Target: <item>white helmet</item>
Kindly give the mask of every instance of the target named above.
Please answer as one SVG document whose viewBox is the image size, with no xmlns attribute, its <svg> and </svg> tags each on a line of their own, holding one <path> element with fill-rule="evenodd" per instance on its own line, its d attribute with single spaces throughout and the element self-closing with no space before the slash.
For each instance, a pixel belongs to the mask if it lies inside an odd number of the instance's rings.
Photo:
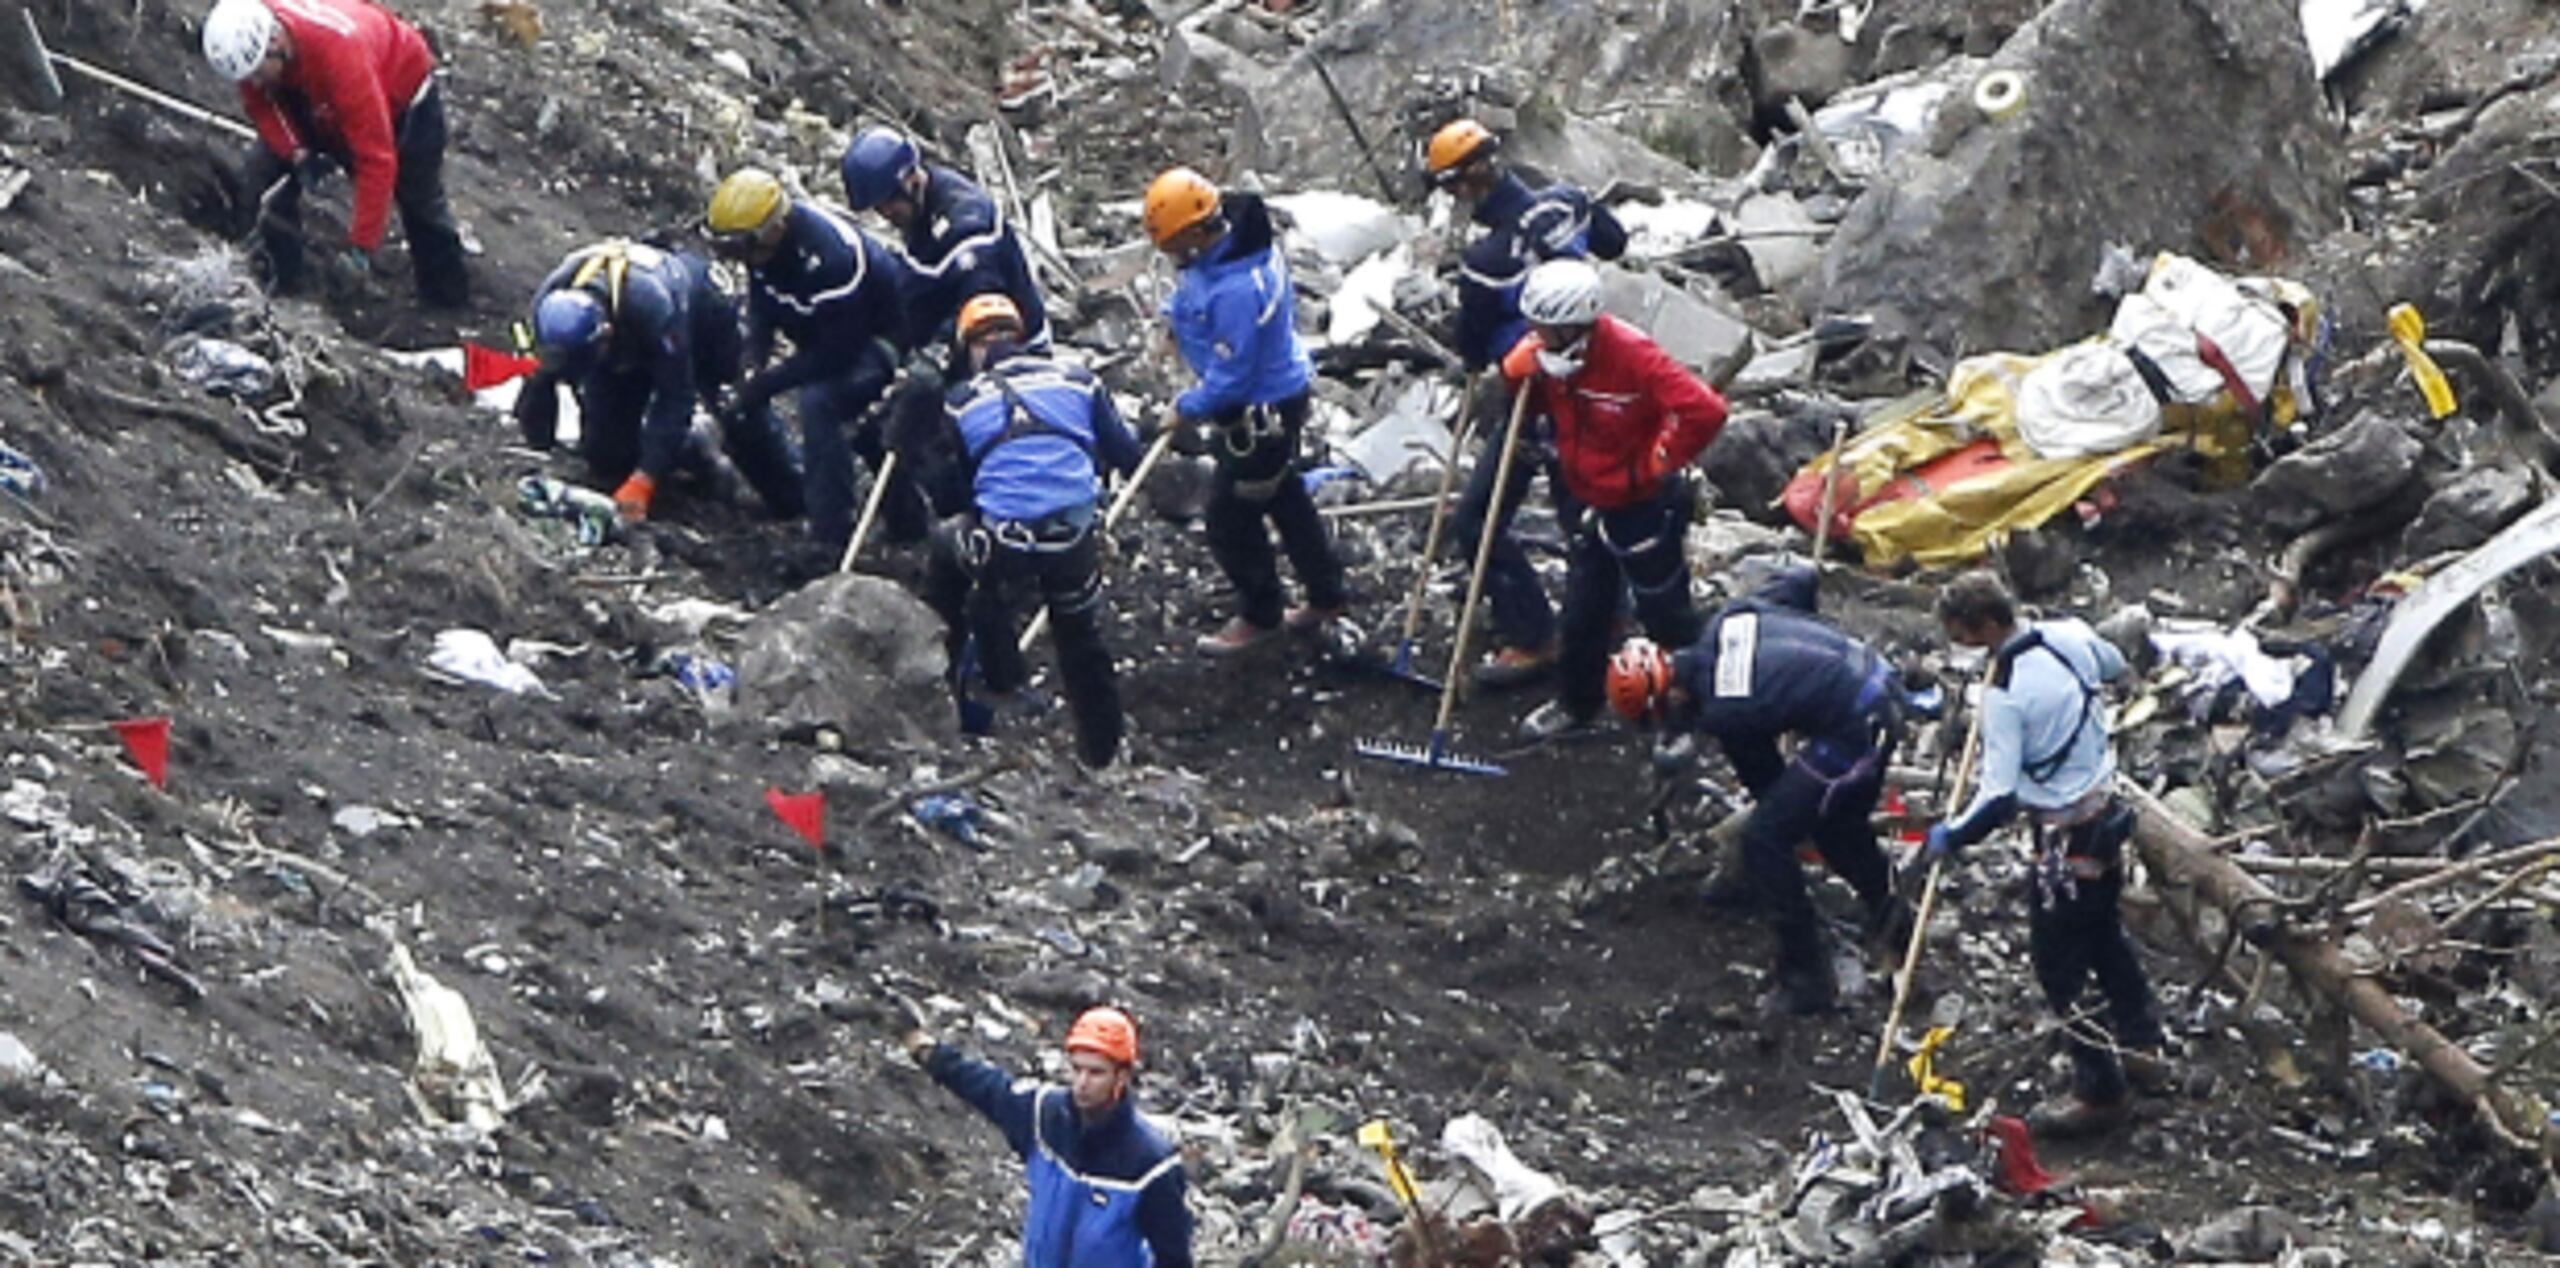
<svg viewBox="0 0 2560 1268">
<path fill-rule="evenodd" d="M 1522 315 L 1533 324 L 1558 327 L 1588 326 L 1594 322 L 1601 309 L 1601 279 L 1594 267 L 1579 259 L 1558 259 L 1540 263 L 1531 270 L 1521 292 L 1519 305 Z"/>
<path fill-rule="evenodd" d="M 235 82 L 247 80 L 267 57 L 279 22 L 264 0 L 218 0 L 203 23 L 202 47 L 207 60 L 218 73 Z"/>
</svg>

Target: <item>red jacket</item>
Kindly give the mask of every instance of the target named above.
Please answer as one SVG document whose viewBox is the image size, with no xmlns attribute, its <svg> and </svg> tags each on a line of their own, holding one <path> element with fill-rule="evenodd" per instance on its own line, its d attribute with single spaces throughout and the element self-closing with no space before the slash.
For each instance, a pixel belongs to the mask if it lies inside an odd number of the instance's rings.
<svg viewBox="0 0 2560 1268">
<path fill-rule="evenodd" d="M 269 149 L 291 161 L 308 150 L 332 154 L 348 164 L 354 188 L 350 241 L 366 251 L 378 246 L 384 234 L 398 169 L 394 122 L 420 94 L 434 68 L 434 58 L 420 32 L 392 14 L 364 0 L 266 0 L 292 40 L 293 55 L 286 64 L 280 86 L 299 95 L 321 136 L 300 137 L 293 122 L 268 93 L 246 81 L 240 86 L 244 107 Z"/>
<path fill-rule="evenodd" d="M 1658 495 L 1666 477 L 1694 460 L 1715 438 L 1727 416 L 1726 401 L 1635 328 L 1603 314 L 1588 337 L 1583 367 L 1568 379 L 1558 380 L 1539 372 L 1535 356 L 1542 346 L 1535 332 L 1524 337 L 1501 362 L 1504 376 L 1514 385 L 1536 373 L 1539 404 L 1554 425 L 1559 470 L 1570 494 L 1599 511 L 1621 509 Z"/>
</svg>

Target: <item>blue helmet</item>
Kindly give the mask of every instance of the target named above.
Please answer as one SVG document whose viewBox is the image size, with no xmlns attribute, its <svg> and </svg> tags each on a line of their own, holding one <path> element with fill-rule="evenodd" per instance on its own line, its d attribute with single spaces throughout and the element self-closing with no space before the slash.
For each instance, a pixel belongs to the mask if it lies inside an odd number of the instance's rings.
<svg viewBox="0 0 2560 1268">
<path fill-rule="evenodd" d="M 921 156 L 913 142 L 893 129 L 876 125 L 855 136 L 842 159 L 841 173 L 848 201 L 855 210 L 870 210 L 898 195 L 902 180 L 920 164 Z"/>
<path fill-rule="evenodd" d="M 604 303 L 591 290 L 571 286 L 545 293 L 535 305 L 533 325 L 536 352 L 546 364 L 558 368 L 574 368 L 600 349 L 605 335 L 606 315 Z"/>
</svg>

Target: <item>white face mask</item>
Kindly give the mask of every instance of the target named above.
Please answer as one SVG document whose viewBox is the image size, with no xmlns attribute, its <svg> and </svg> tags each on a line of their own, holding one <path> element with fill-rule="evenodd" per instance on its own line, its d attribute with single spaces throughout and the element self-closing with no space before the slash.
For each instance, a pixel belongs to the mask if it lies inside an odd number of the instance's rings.
<svg viewBox="0 0 2560 1268">
<path fill-rule="evenodd" d="M 1586 361 L 1589 337 L 1587 331 L 1560 348 L 1541 347 L 1535 355 L 1541 371 L 1550 377 L 1568 378 L 1578 373 Z"/>
</svg>

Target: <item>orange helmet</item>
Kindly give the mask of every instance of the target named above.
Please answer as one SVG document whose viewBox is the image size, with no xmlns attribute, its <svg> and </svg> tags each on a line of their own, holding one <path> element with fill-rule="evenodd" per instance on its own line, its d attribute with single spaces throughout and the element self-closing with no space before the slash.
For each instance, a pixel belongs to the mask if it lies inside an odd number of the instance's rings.
<svg viewBox="0 0 2560 1268">
<path fill-rule="evenodd" d="M 1154 244 L 1160 248 L 1176 235 L 1214 216 L 1220 208 L 1221 196 L 1218 188 L 1196 171 L 1187 167 L 1174 167 L 1155 177 L 1146 191 L 1143 215 L 1144 226 Z"/>
<path fill-rule="evenodd" d="M 970 342 L 981 332 L 999 324 L 1009 326 L 1018 334 L 1023 330 L 1023 322 L 1018 307 L 1007 295 L 996 291 L 973 296 L 961 307 L 956 324 L 956 335 L 963 343 Z"/>
<path fill-rule="evenodd" d="M 1461 168 L 1479 157 L 1489 157 L 1499 149 L 1499 139 L 1482 124 L 1471 118 L 1460 118 L 1443 126 L 1430 138 L 1426 153 L 1426 170 L 1434 182 L 1444 184 Z"/>
<path fill-rule="evenodd" d="M 1629 641 L 1612 656 L 1608 665 L 1606 685 L 1608 699 L 1615 710 L 1630 722 L 1643 723 L 1656 712 L 1672 678 L 1670 661 L 1659 646 L 1648 639 L 1637 638 Z"/>
<path fill-rule="evenodd" d="M 1126 1067 L 1138 1065 L 1139 1051 L 1136 1023 L 1124 1010 L 1109 1006 L 1098 1006 L 1086 1010 L 1075 1019 L 1063 1046 L 1068 1053 L 1092 1052 Z"/>
</svg>

